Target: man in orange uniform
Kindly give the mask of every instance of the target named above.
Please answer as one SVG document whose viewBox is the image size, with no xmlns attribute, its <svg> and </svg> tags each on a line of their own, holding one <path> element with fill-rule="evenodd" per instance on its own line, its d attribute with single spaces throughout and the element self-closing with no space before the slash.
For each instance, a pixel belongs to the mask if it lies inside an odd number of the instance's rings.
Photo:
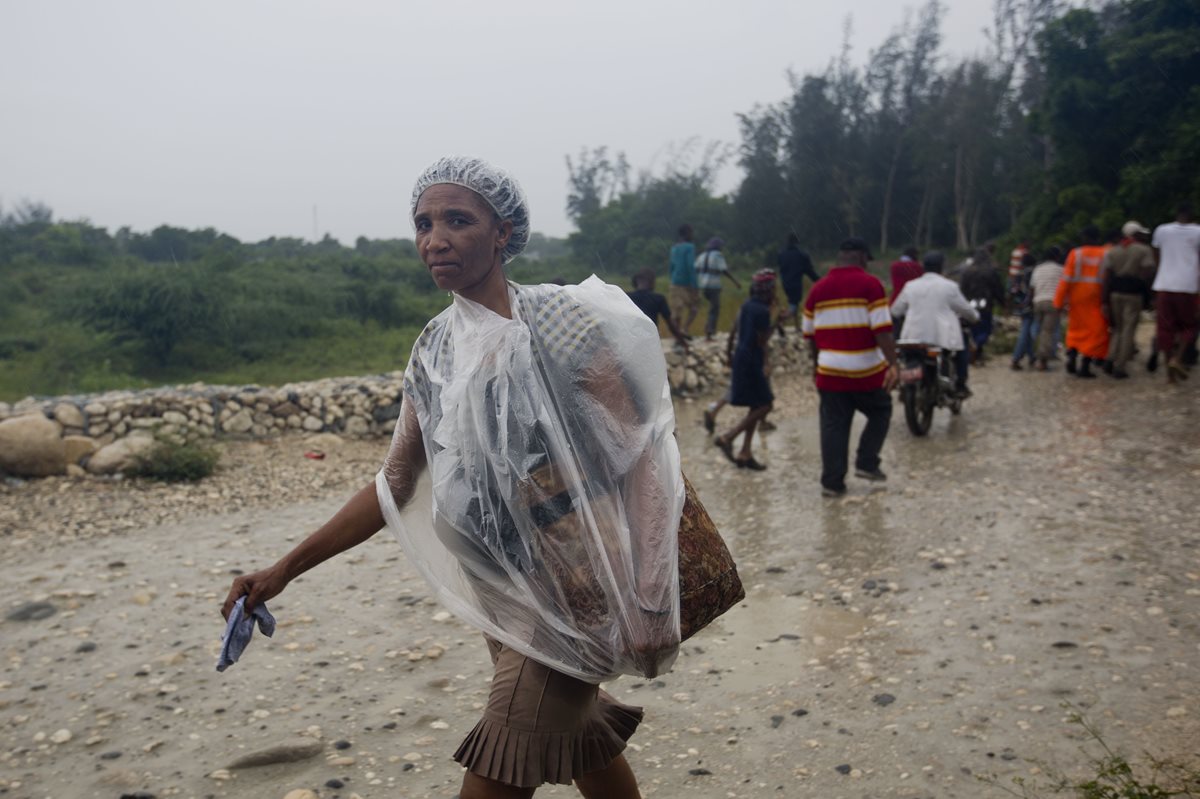
<svg viewBox="0 0 1200 799">
<path fill-rule="evenodd" d="M 1102 265 L 1107 248 L 1101 244 L 1099 230 L 1094 226 L 1088 226 L 1082 233 L 1083 245 L 1069 252 L 1054 300 L 1055 308 L 1068 308 L 1067 355 L 1067 371 L 1081 378 L 1097 377 L 1090 369 L 1093 362 L 1102 362 L 1107 356 L 1109 344 L 1109 324 L 1103 303 L 1103 289 L 1104 279 Z M 1077 369 L 1075 360 L 1082 355 L 1082 365 Z"/>
</svg>

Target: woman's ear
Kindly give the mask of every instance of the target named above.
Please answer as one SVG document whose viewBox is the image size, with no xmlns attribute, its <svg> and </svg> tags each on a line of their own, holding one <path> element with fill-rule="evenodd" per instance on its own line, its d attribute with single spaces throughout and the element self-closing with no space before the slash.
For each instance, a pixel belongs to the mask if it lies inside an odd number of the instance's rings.
<svg viewBox="0 0 1200 799">
<path fill-rule="evenodd" d="M 512 235 L 513 229 L 513 223 L 509 220 L 504 220 L 499 223 L 497 233 L 496 243 L 497 251 L 503 251 Z"/>
</svg>

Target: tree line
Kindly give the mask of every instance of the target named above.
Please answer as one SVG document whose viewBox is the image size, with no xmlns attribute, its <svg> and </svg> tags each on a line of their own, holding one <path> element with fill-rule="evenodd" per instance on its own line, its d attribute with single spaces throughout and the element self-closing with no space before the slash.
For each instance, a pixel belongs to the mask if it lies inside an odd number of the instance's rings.
<svg viewBox="0 0 1200 799">
<path fill-rule="evenodd" d="M 27 201 L 0 215 L 0 399 L 204 379 L 213 382 L 284 382 L 335 374 L 367 373 L 402 368 L 417 332 L 449 302 L 433 285 L 411 239 L 359 239 L 347 247 L 327 235 L 317 242 L 275 237 L 248 244 L 213 229 L 191 230 L 163 225 L 143 234 L 123 227 L 112 234 L 85 221 L 55 221 L 51 208 Z M 580 277 L 562 254 L 562 245 L 534 236 L 529 257 L 516 267 L 519 279 L 543 281 L 560 273 Z"/>
<path fill-rule="evenodd" d="M 840 54 L 822 71 L 791 76 L 788 96 L 741 113 L 738 145 L 690 140 L 674 148 L 656 170 L 634 169 L 623 155 L 600 146 L 569 156 L 567 210 L 577 228 L 566 243 L 535 234 L 528 252 L 511 266 L 516 280 L 580 279 L 593 271 L 616 282 L 649 265 L 662 271 L 677 226 L 688 221 L 703 240 L 719 234 L 735 272 L 771 264 L 787 233 L 795 232 L 810 251 L 827 254 L 847 235 L 865 236 L 880 252 L 910 244 L 968 251 L 990 240 L 1069 244 L 1086 223 L 1114 229 L 1130 216 L 1150 225 L 1171 217 L 1174 204 L 1200 194 L 1200 5 L 1193 0 L 1102 0 L 1084 8 L 1070 8 L 1061 0 L 996 0 L 985 53 L 955 60 L 945 53 L 942 0 L 929 0 L 855 65 L 856 41 L 848 25 Z M 316 243 L 288 237 L 246 243 L 212 228 L 192 230 L 163 225 L 145 233 L 58 219 L 44 204 L 24 202 L 0 211 L 0 399 L 186 380 L 272 382 L 401 368 L 417 331 L 448 302 L 431 283 L 410 239 L 358 239 L 349 247 L 327 235 Z M 714 189 L 722 168 L 740 168 L 737 190 L 722 196 Z"/>
<path fill-rule="evenodd" d="M 863 236 L 884 251 L 909 244 L 967 251 L 998 238 L 1070 243 L 1089 222 L 1111 230 L 1132 216 L 1150 224 L 1171 218 L 1175 204 L 1200 193 L 1200 6 L 1193 0 L 1107 0 L 1079 9 L 1059 0 L 995 0 L 984 54 L 955 60 L 945 54 L 943 0 L 929 0 L 855 66 L 852 57 L 857 42 L 848 24 L 841 52 L 822 72 L 789 76 L 790 95 L 739 114 L 741 140 L 734 154 L 717 146 L 700 149 L 694 143 L 658 173 L 633 172 L 623 155 L 599 146 L 567 159 L 570 193 L 567 207 L 579 230 L 570 239 L 577 257 L 626 271 L 662 264 L 675 227 L 688 220 L 703 237 L 716 234 L 753 262 L 768 259 L 791 231 L 810 249 L 827 252 L 848 235 Z M 713 176 L 731 156 L 743 171 L 738 188 L 725 198 L 713 195 Z"/>
</svg>

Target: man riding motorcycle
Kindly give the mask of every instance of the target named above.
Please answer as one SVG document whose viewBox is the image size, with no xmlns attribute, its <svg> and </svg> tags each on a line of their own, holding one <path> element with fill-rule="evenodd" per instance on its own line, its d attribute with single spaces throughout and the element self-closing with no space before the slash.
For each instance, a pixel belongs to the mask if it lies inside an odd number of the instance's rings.
<svg viewBox="0 0 1200 799">
<path fill-rule="evenodd" d="M 922 258 L 924 273 L 921 277 L 907 282 L 891 307 L 893 316 L 904 316 L 904 324 L 896 343 L 937 347 L 953 355 L 956 372 L 956 393 L 959 398 L 969 397 L 971 392 L 967 386 L 969 352 L 967 340 L 960 319 L 972 324 L 979 320 L 979 314 L 970 304 L 957 284 L 942 275 L 945 259 L 941 252 L 931 250 Z"/>
</svg>

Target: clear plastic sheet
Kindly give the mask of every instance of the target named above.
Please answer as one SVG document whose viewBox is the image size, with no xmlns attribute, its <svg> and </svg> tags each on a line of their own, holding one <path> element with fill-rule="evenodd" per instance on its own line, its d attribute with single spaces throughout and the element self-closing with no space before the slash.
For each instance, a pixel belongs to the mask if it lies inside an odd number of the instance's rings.
<svg viewBox="0 0 1200 799">
<path fill-rule="evenodd" d="M 446 608 L 495 639 L 557 670 L 596 683 L 623 673 L 653 676 L 671 667 L 679 646 L 677 533 L 684 495 L 666 367 L 657 330 L 621 290 L 593 277 L 578 286 L 510 286 L 514 319 L 506 319 L 460 296 L 428 325 L 414 346 L 406 372 L 404 406 L 387 460 L 376 481 L 386 523 Z"/>
</svg>

